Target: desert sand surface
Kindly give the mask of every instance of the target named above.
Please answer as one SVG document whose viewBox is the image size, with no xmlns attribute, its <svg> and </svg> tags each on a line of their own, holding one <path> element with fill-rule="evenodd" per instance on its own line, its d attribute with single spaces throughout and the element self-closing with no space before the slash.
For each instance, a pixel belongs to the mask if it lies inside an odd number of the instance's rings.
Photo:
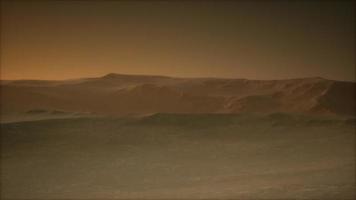
<svg viewBox="0 0 356 200">
<path fill-rule="evenodd" d="M 222 114 L 158 114 L 137 118 L 93 117 L 86 118 L 56 119 L 1 124 L 2 150 L 2 199 L 80 199 L 85 198 L 128 199 L 214 199 L 218 198 L 235 199 L 353 199 L 355 194 L 355 120 L 325 117 L 315 117 L 277 113 L 268 115 Z"/>
<path fill-rule="evenodd" d="M 203 78 L 178 78 L 155 76 L 109 74 L 103 77 L 58 81 L 18 80 L 1 82 L 1 199 L 319 199 L 354 199 L 356 194 L 355 167 L 356 130 L 355 107 L 355 83 L 327 80 L 319 77 L 283 80 L 258 80 Z"/>
</svg>

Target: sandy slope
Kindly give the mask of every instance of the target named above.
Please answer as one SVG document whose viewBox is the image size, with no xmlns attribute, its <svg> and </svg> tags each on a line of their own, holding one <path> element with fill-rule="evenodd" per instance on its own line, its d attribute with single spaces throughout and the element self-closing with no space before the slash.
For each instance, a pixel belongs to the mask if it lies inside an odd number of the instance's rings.
<svg viewBox="0 0 356 200">
<path fill-rule="evenodd" d="M 294 115 L 277 113 L 265 116 L 241 114 L 237 115 L 223 114 L 157 114 L 140 118 L 89 118 L 61 119 L 1 124 L 1 159 L 2 179 L 1 198 L 56 199 L 96 198 L 105 199 L 147 198 L 152 199 L 195 199 L 199 198 L 210 199 L 222 198 L 233 199 L 353 199 L 355 195 L 355 120 L 330 117 Z"/>
<path fill-rule="evenodd" d="M 259 113 L 282 112 L 293 112 L 324 114 L 355 115 L 355 92 L 356 84 L 352 82 L 333 81 L 320 78 L 312 78 L 264 81 L 260 80 L 230 79 L 200 78 L 175 78 L 160 76 L 125 75 L 115 74 L 109 74 L 102 77 L 63 81 L 38 81 L 34 80 L 12 81 L 2 81 L 1 88 L 2 115 L 4 119 L 8 114 L 23 113 L 33 109 L 62 110 L 70 112 L 92 112 L 100 114 L 113 114 L 117 115 L 134 114 L 142 114 L 162 112 L 175 113 L 231 113 L 252 112 Z"/>
</svg>

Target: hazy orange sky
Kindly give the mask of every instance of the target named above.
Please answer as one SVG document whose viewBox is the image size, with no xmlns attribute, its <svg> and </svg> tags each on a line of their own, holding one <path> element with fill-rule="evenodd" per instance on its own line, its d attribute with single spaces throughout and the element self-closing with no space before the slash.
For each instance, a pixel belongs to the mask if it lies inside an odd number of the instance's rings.
<svg viewBox="0 0 356 200">
<path fill-rule="evenodd" d="M 1 79 L 60 79 L 101 76 L 108 73 L 151 74 L 188 77 L 201 77 L 205 76 L 259 79 L 275 79 L 316 76 L 340 80 L 355 80 L 355 3 L 351 1 L 2 1 L 1 54 Z"/>
</svg>

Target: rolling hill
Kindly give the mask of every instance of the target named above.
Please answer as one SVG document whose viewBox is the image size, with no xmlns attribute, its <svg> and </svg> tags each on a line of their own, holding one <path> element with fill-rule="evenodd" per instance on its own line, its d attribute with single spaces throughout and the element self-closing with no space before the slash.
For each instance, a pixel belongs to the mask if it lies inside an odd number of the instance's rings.
<svg viewBox="0 0 356 200">
<path fill-rule="evenodd" d="M 161 76 L 131 75 L 115 74 L 111 73 L 101 77 L 59 81 L 27 80 L 1 81 L 2 118 L 14 114 L 25 113 L 31 110 L 41 109 L 48 110 L 62 110 L 66 112 L 81 113 L 92 113 L 108 115 L 147 114 L 152 113 L 271 113 L 276 112 L 339 115 L 355 116 L 356 83 L 328 80 L 319 77 L 283 80 L 257 80 L 235 79 L 201 78 L 177 78 Z"/>
</svg>

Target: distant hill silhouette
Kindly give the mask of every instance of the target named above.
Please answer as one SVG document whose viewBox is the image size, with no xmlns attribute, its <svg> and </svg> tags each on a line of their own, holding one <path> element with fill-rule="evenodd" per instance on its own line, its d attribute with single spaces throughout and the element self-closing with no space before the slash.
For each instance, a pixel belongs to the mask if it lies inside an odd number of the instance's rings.
<svg viewBox="0 0 356 200">
<path fill-rule="evenodd" d="M 42 109 L 49 110 L 61 110 L 69 112 L 87 112 L 101 114 L 112 114 L 116 115 L 162 113 L 272 113 L 277 112 L 331 115 L 344 115 L 355 116 L 356 108 L 356 83 L 330 80 L 324 79 L 319 77 L 281 80 L 257 80 L 235 79 L 203 78 L 177 78 L 162 76 L 130 75 L 116 74 L 112 73 L 101 77 L 62 81 L 17 80 L 13 81 L 1 81 L 1 103 L 2 115 L 13 113 L 25 113 L 30 110 Z"/>
</svg>

